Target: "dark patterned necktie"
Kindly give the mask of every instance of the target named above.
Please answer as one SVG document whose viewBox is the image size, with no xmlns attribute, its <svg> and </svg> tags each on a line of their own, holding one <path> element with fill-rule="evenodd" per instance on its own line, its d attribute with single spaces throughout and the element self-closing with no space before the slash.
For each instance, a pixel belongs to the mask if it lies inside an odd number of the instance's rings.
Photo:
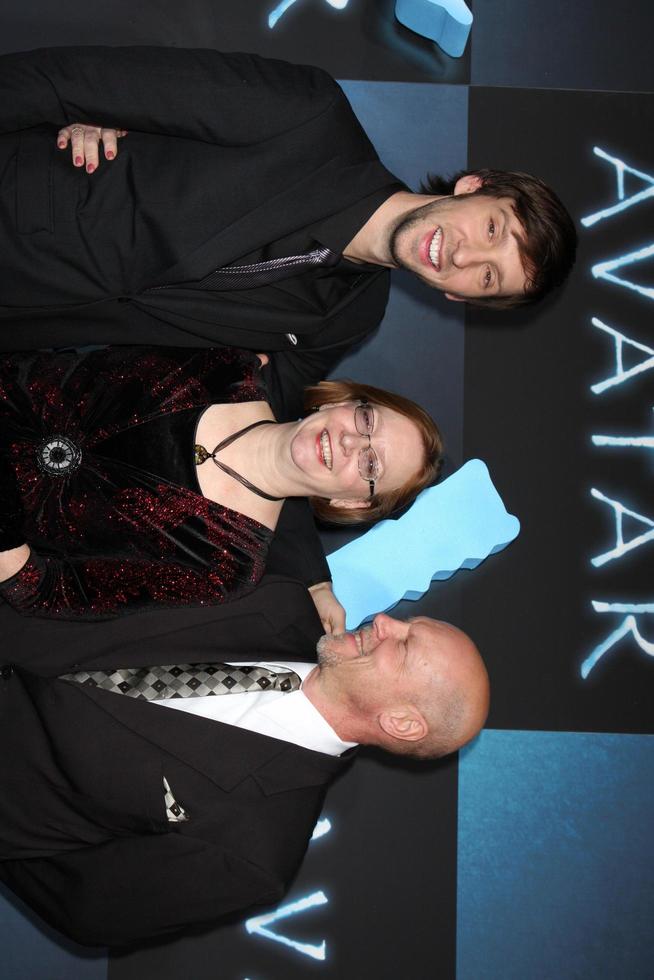
<svg viewBox="0 0 654 980">
<path fill-rule="evenodd" d="M 147 700 L 194 697 L 267 691 L 277 691 L 288 693 L 299 689 L 301 685 L 300 677 L 294 671 L 281 669 L 276 671 L 260 666 L 244 666 L 219 663 L 187 664 L 83 671 L 61 675 L 61 679 L 71 681 L 87 687 L 95 687 L 114 693 Z"/>
<path fill-rule="evenodd" d="M 256 288 L 300 274 L 310 268 L 321 266 L 328 267 L 338 263 L 340 255 L 323 246 L 303 254 L 288 256 L 246 265 L 222 267 L 216 270 L 197 283 L 183 285 L 188 288 L 220 291 Z"/>
</svg>

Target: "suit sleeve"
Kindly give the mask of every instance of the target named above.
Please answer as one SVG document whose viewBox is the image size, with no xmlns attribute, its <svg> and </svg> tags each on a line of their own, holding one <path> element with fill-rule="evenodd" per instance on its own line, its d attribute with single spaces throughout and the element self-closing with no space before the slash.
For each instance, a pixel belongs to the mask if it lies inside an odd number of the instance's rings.
<svg viewBox="0 0 654 980">
<path fill-rule="evenodd" d="M 90 946 L 116 946 L 169 934 L 189 926 L 211 925 L 222 916 L 248 908 L 254 904 L 272 904 L 284 894 L 284 884 L 259 867 L 210 843 L 174 833 L 159 836 L 117 839 L 98 845 L 49 857 L 3 861 L 0 875 L 3 881 L 47 922 L 76 942 Z"/>
<path fill-rule="evenodd" d="M 346 100 L 336 82 L 321 69 L 294 65 L 245 54 L 224 54 L 211 50 L 135 47 L 125 48 L 91 47 L 68 48 L 62 47 L 1 56 L 0 61 L 0 131 L 8 133 L 43 124 L 59 127 L 75 121 L 193 139 L 232 146 L 246 146 L 261 143 L 298 126 L 328 109 L 335 100 Z"/>
</svg>

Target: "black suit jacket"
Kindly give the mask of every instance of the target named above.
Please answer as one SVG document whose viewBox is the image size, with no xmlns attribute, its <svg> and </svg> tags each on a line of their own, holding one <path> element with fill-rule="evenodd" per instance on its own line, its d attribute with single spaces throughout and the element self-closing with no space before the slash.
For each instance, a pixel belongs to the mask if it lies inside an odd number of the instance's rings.
<svg viewBox="0 0 654 980">
<path fill-rule="evenodd" d="M 0 879 L 56 928 L 80 943 L 92 945 L 117 945 L 215 921 L 223 914 L 279 900 L 301 861 L 321 809 L 326 787 L 348 762 L 175 710 L 58 680 L 57 675 L 79 665 L 110 666 L 211 659 L 247 660 L 261 656 L 313 660 L 321 625 L 303 584 L 271 575 L 245 599 L 219 607 L 149 612 L 88 625 L 23 618 L 0 606 L 0 627 L 10 659 L 0 674 Z M 170 823 L 165 816 L 163 777 L 190 818 L 186 822 Z"/>
<path fill-rule="evenodd" d="M 338 85 L 322 70 L 238 54 L 156 48 L 58 48 L 0 58 L 0 160 L 1 249 L 13 267 L 0 286 L 3 326 L 0 343 L 8 348 L 86 343 L 232 344 L 257 350 L 336 351 L 313 372 L 319 378 L 343 350 L 378 325 L 387 302 L 388 271 L 345 263 L 332 272 L 310 272 L 311 288 L 299 295 L 287 285 L 220 293 L 186 288 L 216 268 L 351 208 L 356 215 L 343 246 L 399 184 L 382 165 Z M 54 147 L 55 128 L 78 120 L 125 127 L 130 131 L 113 163 L 104 162 L 92 177 L 73 169 L 69 158 Z"/>
</svg>

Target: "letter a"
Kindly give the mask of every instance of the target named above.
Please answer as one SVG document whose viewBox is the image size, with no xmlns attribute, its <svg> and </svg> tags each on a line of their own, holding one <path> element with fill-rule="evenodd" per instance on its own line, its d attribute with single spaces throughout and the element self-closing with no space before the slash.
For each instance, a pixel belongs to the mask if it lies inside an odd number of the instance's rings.
<svg viewBox="0 0 654 980">
<path fill-rule="evenodd" d="M 621 384 L 635 375 L 654 367 L 654 349 L 631 339 L 613 328 L 609 327 L 594 316 L 591 321 L 594 326 L 613 336 L 615 349 L 616 373 L 611 377 L 590 387 L 593 393 L 598 394 L 615 385 Z M 625 343 L 630 346 L 649 355 L 637 364 L 625 371 L 623 363 L 623 347 Z"/>
<path fill-rule="evenodd" d="M 590 495 L 606 503 L 613 509 L 616 528 L 616 547 L 590 560 L 593 566 L 599 567 L 641 546 L 654 538 L 654 521 L 627 508 L 618 501 L 613 500 L 607 497 L 599 491 L 593 488 Z M 628 542 L 624 542 L 623 529 L 623 520 L 626 515 L 650 527 L 651 530 L 634 537 Z"/>
<path fill-rule="evenodd" d="M 607 161 L 615 167 L 617 187 L 618 203 L 581 219 L 582 226 L 589 227 L 598 222 L 654 196 L 654 177 L 631 167 L 619 159 L 611 156 L 598 147 L 594 147 L 593 151 L 595 155 Z M 624 194 L 624 177 L 626 172 L 644 181 L 647 186 L 642 190 L 625 199 Z"/>
</svg>

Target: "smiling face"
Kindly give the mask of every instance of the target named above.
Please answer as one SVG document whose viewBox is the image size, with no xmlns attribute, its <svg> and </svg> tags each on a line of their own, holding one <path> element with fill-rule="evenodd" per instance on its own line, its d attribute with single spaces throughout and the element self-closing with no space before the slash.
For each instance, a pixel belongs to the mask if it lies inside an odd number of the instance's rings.
<svg viewBox="0 0 654 980">
<path fill-rule="evenodd" d="M 525 235 L 509 198 L 498 198 L 455 191 L 454 196 L 437 199 L 405 215 L 392 232 L 390 243 L 391 254 L 396 265 L 414 273 L 428 285 L 444 291 L 449 298 L 457 300 L 524 295 L 528 283 L 517 242 Z"/>
<path fill-rule="evenodd" d="M 451 625 L 423 616 L 401 621 L 379 613 L 371 624 L 353 632 L 322 636 L 317 648 L 319 664 L 306 693 L 313 700 L 313 690 L 318 689 L 318 698 L 314 702 L 338 731 L 347 740 L 377 744 L 394 751 L 401 751 L 401 743 L 429 742 L 429 754 L 453 751 L 475 735 L 485 720 L 488 707 L 488 678 L 477 649 L 466 635 Z"/>
<path fill-rule="evenodd" d="M 306 483 L 308 494 L 328 498 L 345 506 L 351 501 L 357 505 L 366 504 L 369 498 L 369 484 L 359 473 L 359 453 L 371 445 L 377 456 L 379 464 L 379 475 L 375 483 L 376 494 L 400 488 L 414 476 L 423 464 L 425 453 L 421 435 L 415 423 L 392 409 L 381 406 L 373 406 L 375 423 L 371 440 L 357 431 L 355 424 L 354 410 L 358 402 L 350 401 L 336 405 L 323 406 L 300 423 L 291 443 L 291 457 Z"/>
</svg>

